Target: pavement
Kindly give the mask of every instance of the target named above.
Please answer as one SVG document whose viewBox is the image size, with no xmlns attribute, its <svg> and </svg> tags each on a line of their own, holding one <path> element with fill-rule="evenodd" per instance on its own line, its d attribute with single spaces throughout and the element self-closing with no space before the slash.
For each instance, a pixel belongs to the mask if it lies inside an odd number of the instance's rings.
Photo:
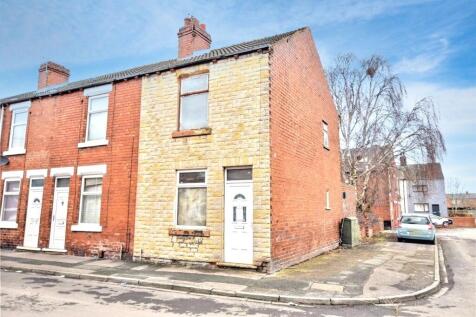
<svg viewBox="0 0 476 317">
<path fill-rule="evenodd" d="M 147 264 L 134 262 L 116 261 L 84 257 L 3 250 L 0 253 L 0 266 L 5 270 L 20 272 L 32 272 L 105 282 L 115 282 L 196 293 L 245 298 L 264 301 L 309 304 L 348 304 L 371 303 L 390 303 L 422 297 L 439 289 L 439 270 L 435 270 L 435 246 L 421 243 L 401 243 L 381 239 L 366 243 L 352 249 L 338 249 L 273 274 L 266 274 L 248 270 L 232 269 L 200 269 L 181 266 Z"/>
</svg>

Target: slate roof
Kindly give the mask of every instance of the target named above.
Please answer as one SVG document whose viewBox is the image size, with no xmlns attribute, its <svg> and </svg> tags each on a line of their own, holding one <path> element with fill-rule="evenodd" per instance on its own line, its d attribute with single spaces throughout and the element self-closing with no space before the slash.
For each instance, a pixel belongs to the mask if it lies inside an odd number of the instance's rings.
<svg viewBox="0 0 476 317">
<path fill-rule="evenodd" d="M 410 164 L 406 166 L 401 166 L 399 167 L 405 177 L 410 179 L 423 180 L 444 180 L 444 177 L 440 163 L 428 163 L 426 164 Z"/>
<path fill-rule="evenodd" d="M 107 74 L 96 77 L 78 81 L 51 86 L 38 90 L 0 99 L 0 105 L 14 103 L 45 96 L 47 96 L 108 83 L 121 80 L 169 70 L 224 58 L 248 53 L 263 49 L 269 49 L 274 43 L 295 33 L 304 29 L 304 27 L 296 30 L 259 39 L 211 50 L 203 54 L 183 59 L 174 59 L 141 66 L 117 72 Z"/>
</svg>

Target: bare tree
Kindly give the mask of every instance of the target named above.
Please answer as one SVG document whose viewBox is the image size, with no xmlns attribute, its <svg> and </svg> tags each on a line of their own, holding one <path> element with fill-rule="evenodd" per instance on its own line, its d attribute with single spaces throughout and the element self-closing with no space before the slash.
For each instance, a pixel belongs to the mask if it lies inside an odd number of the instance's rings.
<svg viewBox="0 0 476 317">
<path fill-rule="evenodd" d="M 455 215 L 458 211 L 458 210 L 466 207 L 466 204 L 465 204 L 468 193 L 464 189 L 458 178 L 454 177 L 450 177 L 447 181 L 446 188 L 450 202 L 451 206 L 450 211 L 451 211 L 451 215 Z"/>
<path fill-rule="evenodd" d="M 346 54 L 338 57 L 332 67 L 326 71 L 331 92 L 340 116 L 340 136 L 344 176 L 346 180 L 357 187 L 357 210 L 361 212 L 369 212 L 372 201 L 370 184 L 371 177 L 394 162 L 398 156 L 403 154 L 418 161 L 432 162 L 446 151 L 444 140 L 439 128 L 438 120 L 432 100 L 428 98 L 421 99 L 411 107 L 405 106 L 403 100 L 406 94 L 405 87 L 397 75 L 392 73 L 388 63 L 382 57 L 373 56 L 366 60 L 358 61 L 352 54 Z"/>
</svg>

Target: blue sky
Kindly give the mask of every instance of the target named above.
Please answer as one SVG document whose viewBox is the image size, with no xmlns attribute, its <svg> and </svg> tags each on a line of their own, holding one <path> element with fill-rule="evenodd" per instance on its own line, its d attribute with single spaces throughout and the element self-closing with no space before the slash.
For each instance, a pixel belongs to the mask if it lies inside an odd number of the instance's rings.
<svg viewBox="0 0 476 317">
<path fill-rule="evenodd" d="M 362 58 L 375 53 L 387 58 L 404 81 L 408 92 L 407 102 L 411 103 L 422 97 L 431 97 L 438 107 L 443 132 L 446 138 L 448 151 L 443 160 L 445 178 L 457 177 L 467 190 L 476 192 L 476 2 L 471 0 L 434 1 L 430 0 L 393 0 L 273 1 L 147 1 L 104 0 L 86 1 L 34 1 L 0 0 L 0 98 L 36 89 L 37 69 L 43 61 L 52 60 L 68 67 L 73 81 L 165 59 L 175 58 L 177 50 L 177 31 L 187 14 L 192 14 L 206 24 L 213 40 L 213 48 L 287 31 L 304 26 L 311 27 L 324 66 L 330 65 L 337 54 L 351 52 Z"/>
</svg>

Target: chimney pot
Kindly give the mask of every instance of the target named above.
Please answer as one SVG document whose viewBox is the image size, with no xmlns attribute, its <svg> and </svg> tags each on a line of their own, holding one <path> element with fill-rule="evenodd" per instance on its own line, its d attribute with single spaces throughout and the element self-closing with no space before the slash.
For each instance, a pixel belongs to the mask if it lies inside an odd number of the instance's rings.
<svg viewBox="0 0 476 317">
<path fill-rule="evenodd" d="M 52 85 L 55 85 L 67 82 L 69 80 L 70 72 L 68 69 L 61 65 L 50 61 L 46 62 L 39 66 L 38 77 L 38 90 Z"/>
<path fill-rule="evenodd" d="M 192 16 L 184 19 L 184 25 L 179 29 L 178 36 L 179 47 L 178 48 L 178 57 L 181 58 L 192 56 L 195 51 L 209 49 L 212 41 L 210 34 L 206 30 L 206 24 L 200 24 L 199 20 Z"/>
<path fill-rule="evenodd" d="M 401 155 L 400 156 L 400 166 L 406 166 L 407 164 L 406 156 L 403 154 Z"/>
</svg>

